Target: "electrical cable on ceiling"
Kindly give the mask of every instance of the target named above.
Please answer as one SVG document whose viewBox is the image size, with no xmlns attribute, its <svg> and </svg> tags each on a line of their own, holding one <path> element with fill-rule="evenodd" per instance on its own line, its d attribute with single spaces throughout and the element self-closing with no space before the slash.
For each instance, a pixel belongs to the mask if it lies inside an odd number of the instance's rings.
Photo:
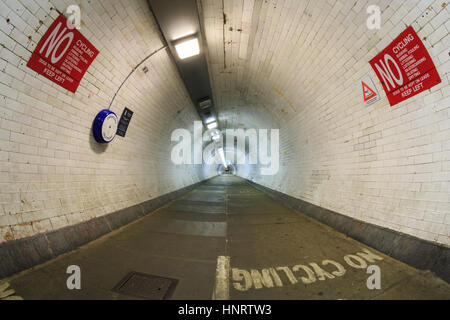
<svg viewBox="0 0 450 320">
<path fill-rule="evenodd" d="M 131 71 L 119 87 L 114 96 L 108 108 L 109 109 L 110 109 L 117 95 L 122 87 L 132 74 L 145 62 L 154 55 L 164 49 L 168 48 L 168 45 L 164 45 L 164 46 L 160 48 L 153 52 L 145 58 L 137 65 Z"/>
</svg>

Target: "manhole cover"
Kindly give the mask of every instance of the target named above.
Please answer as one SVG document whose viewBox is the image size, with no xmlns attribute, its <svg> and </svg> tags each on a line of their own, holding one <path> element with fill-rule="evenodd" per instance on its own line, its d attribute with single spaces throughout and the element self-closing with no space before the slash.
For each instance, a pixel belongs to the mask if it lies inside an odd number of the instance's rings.
<svg viewBox="0 0 450 320">
<path fill-rule="evenodd" d="M 126 295 L 151 300 L 162 300 L 170 298 L 179 280 L 150 275 L 136 272 L 131 272 L 122 280 L 114 287 L 113 291 Z"/>
</svg>

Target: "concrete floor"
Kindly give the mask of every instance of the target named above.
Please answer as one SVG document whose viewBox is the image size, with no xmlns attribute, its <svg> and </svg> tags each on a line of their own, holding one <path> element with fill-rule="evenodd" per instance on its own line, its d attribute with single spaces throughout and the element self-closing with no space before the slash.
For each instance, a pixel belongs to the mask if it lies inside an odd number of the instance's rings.
<svg viewBox="0 0 450 320">
<path fill-rule="evenodd" d="M 171 299 L 211 299 L 216 288 L 231 299 L 450 299 L 450 285 L 428 272 L 419 271 L 363 245 L 285 206 L 249 185 L 244 180 L 234 177 L 218 177 L 206 182 L 190 193 L 159 210 L 133 223 L 59 258 L 8 279 L 13 289 L 25 299 L 134 299 L 110 290 L 130 272 L 134 271 L 178 279 L 178 284 Z M 78 265 L 81 269 L 82 290 L 68 290 L 66 286 L 67 277 L 66 270 L 69 265 Z M 366 283 L 368 277 L 364 263 L 379 266 L 381 271 L 381 290 L 368 290 Z M 229 257 L 231 269 L 224 269 L 231 279 L 219 282 L 215 288 L 218 256 Z M 365 261 L 353 256 L 362 251 L 368 249 L 383 260 Z M 313 282 L 307 280 L 307 273 L 299 264 L 315 271 Z M 266 283 L 258 283 L 258 275 L 266 274 Z M 346 271 L 337 274 L 336 263 Z M 323 265 L 325 259 L 334 262 Z M 244 283 L 245 276 L 249 277 Z"/>
</svg>

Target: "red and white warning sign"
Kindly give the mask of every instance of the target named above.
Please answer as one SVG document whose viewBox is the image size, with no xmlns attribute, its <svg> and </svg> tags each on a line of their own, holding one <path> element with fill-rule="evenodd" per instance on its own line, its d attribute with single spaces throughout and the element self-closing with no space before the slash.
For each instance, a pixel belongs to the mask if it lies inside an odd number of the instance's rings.
<svg viewBox="0 0 450 320">
<path fill-rule="evenodd" d="M 99 52 L 81 33 L 72 26 L 65 17 L 61 14 L 54 22 L 42 38 L 39 43 L 27 64 L 30 68 L 70 91 L 75 92 L 88 68 L 97 56 Z"/>
<path fill-rule="evenodd" d="M 362 99 L 365 105 L 368 106 L 380 100 L 380 96 L 377 89 L 375 85 L 371 79 L 368 75 L 365 75 L 357 84 L 358 90 L 360 91 Z"/>
<path fill-rule="evenodd" d="M 440 83 L 441 80 L 434 64 L 427 50 L 411 25 L 403 32 L 386 48 L 374 58 L 370 62 L 371 65 L 383 86 L 391 106 L 395 105 L 424 91 Z"/>
</svg>

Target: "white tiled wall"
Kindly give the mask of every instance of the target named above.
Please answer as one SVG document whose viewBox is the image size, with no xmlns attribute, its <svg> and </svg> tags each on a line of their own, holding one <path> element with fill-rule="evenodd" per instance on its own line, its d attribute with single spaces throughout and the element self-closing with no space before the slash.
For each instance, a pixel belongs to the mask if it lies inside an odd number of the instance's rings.
<svg viewBox="0 0 450 320">
<path fill-rule="evenodd" d="M 450 245 L 450 34 L 450 5 L 446 0 L 314 0 L 201 0 L 201 7 L 206 36 L 213 87 L 221 122 L 230 127 L 265 127 L 268 113 L 272 119 L 271 128 L 281 128 L 280 173 L 275 176 L 260 176 L 257 169 L 246 176 L 261 184 L 304 200 L 355 218 L 446 245 Z M 442 79 L 442 83 L 391 108 L 380 83 L 368 63 L 409 25 L 413 26 L 430 53 Z M 358 80 L 367 74 L 371 76 L 382 96 L 382 100 L 369 107 L 364 107 L 356 87 Z M 366 26 L 367 15 L 366 10 L 369 5 L 378 5 L 382 11 L 382 30 L 369 31 Z"/>
<path fill-rule="evenodd" d="M 0 242 L 24 237 L 73 224 L 148 200 L 205 179 L 201 166 L 174 167 L 170 161 L 170 134 L 174 128 L 192 129 L 193 123 L 198 117 L 175 67 L 164 48 L 146 60 L 144 59 L 163 46 L 159 33 L 145 0 L 70 1 L 54 0 L 0 0 L 0 236 Z M 73 3 L 81 6 L 81 32 L 101 52 L 88 71 L 75 95 L 60 87 L 28 68 L 26 64 L 39 40 L 57 16 Z M 91 132 L 92 121 L 99 111 L 108 107 L 116 93 L 118 94 L 111 108 L 120 116 L 125 106 L 135 111 L 126 138 L 118 137 L 105 148 L 94 142 Z M 141 67 L 134 72 L 118 92 L 119 87 L 138 64 L 144 61 Z M 146 74 L 141 70 L 145 65 L 150 71 Z"/>
</svg>

